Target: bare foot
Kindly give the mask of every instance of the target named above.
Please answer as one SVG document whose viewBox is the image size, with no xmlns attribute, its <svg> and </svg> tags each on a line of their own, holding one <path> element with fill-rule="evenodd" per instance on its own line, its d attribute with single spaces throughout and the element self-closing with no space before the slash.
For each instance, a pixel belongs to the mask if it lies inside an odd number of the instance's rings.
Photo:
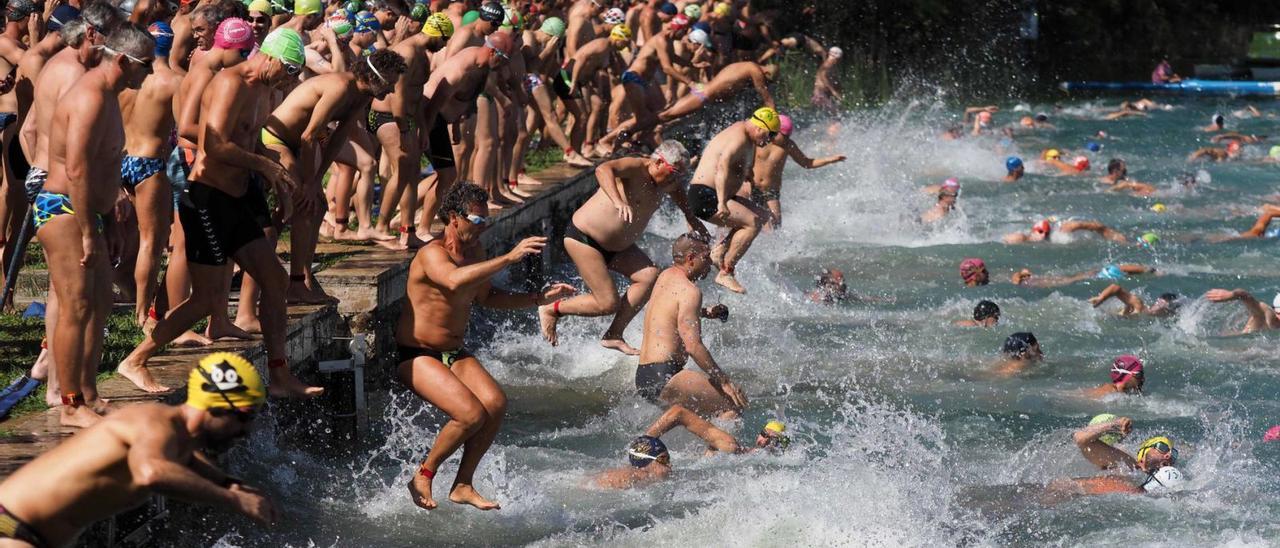
<svg viewBox="0 0 1280 548">
<path fill-rule="evenodd" d="M 521 190 L 515 186 L 510 187 L 510 192 L 521 199 L 527 200 L 536 196 L 536 194 L 526 192 Z"/>
<path fill-rule="evenodd" d="M 110 401 L 104 398 L 95 397 L 86 401 L 86 405 L 90 407 L 97 415 L 105 415 L 109 412 Z"/>
<path fill-rule="evenodd" d="M 347 229 L 345 226 L 340 226 L 334 230 L 332 237 L 335 241 L 353 241 L 358 242 L 365 241 L 369 238 L 361 238 L 358 232 Z"/>
<path fill-rule="evenodd" d="M 497 503 L 484 498 L 478 494 L 472 486 L 467 484 L 456 484 L 453 488 L 449 496 L 450 501 L 460 504 L 468 504 L 482 510 L 500 509 L 500 505 Z"/>
<path fill-rule="evenodd" d="M 408 484 L 408 488 L 410 492 L 411 498 L 415 505 L 428 510 L 436 509 L 438 505 L 432 496 L 432 480 L 416 472 Z"/>
<path fill-rule="evenodd" d="M 500 189 L 500 194 L 502 199 L 512 202 L 515 205 L 523 204 L 524 200 L 512 193 L 504 189 Z"/>
<path fill-rule="evenodd" d="M 238 318 L 234 321 L 234 325 L 240 329 L 252 334 L 259 335 L 262 333 L 262 329 L 260 319 L 256 317 L 247 317 L 245 318 Z"/>
<path fill-rule="evenodd" d="M 375 228 L 371 228 L 366 231 L 362 229 L 359 234 L 366 235 L 368 239 L 376 241 L 393 241 L 398 239 L 397 235 Z"/>
<path fill-rule="evenodd" d="M 299 280 L 290 280 L 289 284 L 286 291 L 286 300 L 287 304 L 307 304 L 311 296 L 310 292 L 303 281 Z"/>
<path fill-rule="evenodd" d="M 565 154 L 564 159 L 567 164 L 573 167 L 587 168 L 594 167 L 593 163 L 582 155 L 575 151 Z"/>
<path fill-rule="evenodd" d="M 538 307 L 538 314 L 541 326 L 541 330 L 543 338 L 554 346 L 558 344 L 556 328 L 558 320 L 558 316 L 554 312 L 554 304 L 543 305 Z"/>
<path fill-rule="evenodd" d="M 324 392 L 324 388 L 310 386 L 303 383 L 286 367 L 280 367 L 269 370 L 270 382 L 268 386 L 268 395 L 275 398 L 286 398 L 309 399 L 320 396 Z"/>
<path fill-rule="evenodd" d="M 60 415 L 60 424 L 65 427 L 86 428 L 95 424 L 103 418 L 91 408 L 85 405 L 76 407 L 68 406 L 61 406 Z"/>
<path fill-rule="evenodd" d="M 419 239 L 424 242 L 428 243 L 436 237 L 429 232 L 420 231 L 416 233 L 418 238 Z"/>
<path fill-rule="evenodd" d="M 254 338 L 252 334 L 238 327 L 234 323 L 226 322 L 227 323 L 219 322 L 216 325 L 212 320 L 206 329 L 205 336 L 214 341 L 227 338 L 242 340 L 251 340 Z"/>
<path fill-rule="evenodd" d="M 155 381 L 146 367 L 132 364 L 125 362 L 121 362 L 117 368 L 117 372 L 132 382 L 140 389 L 146 392 L 152 393 L 165 392 L 170 390 L 170 388 L 160 384 Z"/>
<path fill-rule="evenodd" d="M 316 280 L 313 278 L 308 290 L 311 296 L 310 304 L 337 304 L 339 299 L 326 293 Z"/>
<path fill-rule="evenodd" d="M 506 203 L 506 204 L 500 202 L 495 200 L 489 200 L 486 204 L 489 210 L 496 210 L 500 211 L 513 204 Z"/>
<path fill-rule="evenodd" d="M 545 183 L 537 179 L 523 173 L 522 173 L 517 176 L 517 181 L 519 185 L 537 186 L 544 185 Z"/>
<path fill-rule="evenodd" d="M 716 276 L 715 283 L 720 285 L 731 291 L 742 294 L 746 293 L 745 289 L 736 279 L 733 274 L 722 271 Z"/>
<path fill-rule="evenodd" d="M 619 338 L 614 339 L 610 338 L 601 339 L 601 346 L 608 349 L 616 350 L 625 354 L 634 356 L 640 354 L 639 350 L 629 345 L 623 339 Z"/>
<path fill-rule="evenodd" d="M 407 249 L 407 247 L 401 244 L 398 238 L 391 240 L 373 240 L 373 243 L 383 248 L 394 251 L 403 251 Z"/>
<path fill-rule="evenodd" d="M 173 340 L 171 344 L 183 347 L 199 347 L 211 345 L 214 341 L 202 335 L 189 330 L 183 333 Z"/>
<path fill-rule="evenodd" d="M 333 224 L 332 224 L 326 219 L 320 225 L 318 233 L 320 237 L 327 239 L 335 239 L 335 229 Z"/>
</svg>

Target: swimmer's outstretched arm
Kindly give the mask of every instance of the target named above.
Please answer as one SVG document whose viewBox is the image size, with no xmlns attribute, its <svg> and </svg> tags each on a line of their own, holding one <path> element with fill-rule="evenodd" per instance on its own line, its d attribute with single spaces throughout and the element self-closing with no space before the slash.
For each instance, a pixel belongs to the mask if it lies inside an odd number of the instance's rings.
<svg viewBox="0 0 1280 548">
<path fill-rule="evenodd" d="M 1129 315 L 1137 313 L 1142 313 L 1145 309 L 1145 303 L 1138 297 L 1129 292 L 1117 284 L 1111 284 L 1096 296 L 1088 300 L 1095 309 L 1108 300 L 1113 297 L 1123 303 L 1125 307 L 1121 315 Z"/>
<path fill-rule="evenodd" d="M 1240 301 L 1249 315 L 1249 319 L 1242 333 L 1250 333 L 1265 328 L 1273 328 L 1276 323 L 1275 314 L 1271 308 L 1258 301 L 1255 297 L 1246 291 L 1237 288 L 1233 290 L 1217 289 L 1212 289 L 1205 293 L 1205 298 L 1213 302 L 1219 302 Z"/>
<path fill-rule="evenodd" d="M 678 426 L 682 426 L 687 430 L 707 443 L 709 447 L 717 451 L 731 453 L 740 451 L 738 443 L 732 436 L 696 414 L 679 405 L 673 405 L 646 430 L 645 435 L 658 438 Z"/>
<path fill-rule="evenodd" d="M 695 289 L 685 290 L 678 296 L 677 330 L 687 354 L 708 375 L 710 384 L 719 390 L 740 410 L 748 405 L 747 399 L 731 381 L 726 373 L 720 368 L 702 340 L 701 323 L 702 302 L 701 293 Z"/>
<path fill-rule="evenodd" d="M 1088 231 L 1093 232 L 1109 240 L 1124 243 L 1128 242 L 1127 238 L 1122 234 L 1115 230 L 1097 221 L 1068 221 L 1063 223 L 1058 230 L 1064 233 L 1079 231 Z"/>
<path fill-rule="evenodd" d="M 1264 204 L 1262 214 L 1251 228 L 1239 234 L 1239 239 L 1250 239 L 1263 237 L 1270 223 L 1278 216 L 1280 216 L 1280 206 L 1276 206 L 1271 204 Z"/>
<path fill-rule="evenodd" d="M 835 155 L 817 159 L 811 159 L 802 151 L 794 141 L 788 138 L 784 147 L 789 157 L 799 165 L 806 169 L 813 169 L 822 167 L 843 161 L 847 158 L 843 155 Z"/>
<path fill-rule="evenodd" d="M 167 428 L 143 428 L 137 430 L 134 439 L 130 440 L 127 462 L 135 484 L 156 493 L 187 501 L 230 509 L 245 514 L 265 524 L 275 520 L 275 510 L 265 498 L 248 490 L 241 491 L 222 487 L 188 467 L 177 462 L 181 455 L 177 440 L 174 436 L 165 434 Z"/>
<path fill-rule="evenodd" d="M 1073 435 L 1073 440 L 1083 456 L 1093 464 L 1101 469 L 1120 467 L 1136 468 L 1137 464 L 1134 458 L 1127 453 L 1103 442 L 1099 439 L 1102 435 L 1111 432 L 1117 432 L 1123 434 L 1128 434 L 1132 427 L 1130 418 L 1120 417 L 1111 421 L 1089 426 L 1077 431 Z"/>
</svg>

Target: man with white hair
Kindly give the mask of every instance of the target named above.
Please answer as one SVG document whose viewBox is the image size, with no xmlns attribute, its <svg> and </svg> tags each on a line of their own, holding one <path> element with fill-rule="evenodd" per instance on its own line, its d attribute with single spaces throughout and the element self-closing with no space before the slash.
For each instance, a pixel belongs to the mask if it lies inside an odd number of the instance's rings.
<svg viewBox="0 0 1280 548">
<path fill-rule="evenodd" d="M 613 315 L 614 319 L 602 338 L 601 345 L 633 356 L 639 352 L 623 340 L 623 331 L 648 300 L 659 270 L 636 243 L 665 195 L 680 209 L 691 229 L 707 236 L 706 230 L 690 209 L 680 173 L 688 168 L 689 154 L 683 145 L 673 140 L 666 140 L 648 158 L 630 157 L 612 160 L 599 165 L 595 171 L 600 188 L 574 215 L 570 225 L 565 229 L 564 246 L 591 292 L 539 307 L 539 314 L 544 338 L 555 346 L 557 342 L 556 327 L 559 318 L 564 315 L 591 316 Z M 609 271 L 628 277 L 632 281 L 624 297 L 620 298 Z"/>
</svg>

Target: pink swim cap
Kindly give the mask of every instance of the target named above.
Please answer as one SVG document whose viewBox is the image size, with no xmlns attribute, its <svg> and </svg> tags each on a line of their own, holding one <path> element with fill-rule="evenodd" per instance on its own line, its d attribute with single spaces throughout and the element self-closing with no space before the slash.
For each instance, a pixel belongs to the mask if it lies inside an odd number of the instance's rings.
<svg viewBox="0 0 1280 548">
<path fill-rule="evenodd" d="M 780 127 L 779 132 L 785 136 L 789 136 L 793 130 L 793 126 L 792 119 L 788 116 L 784 114 L 779 114 Z"/>
<path fill-rule="evenodd" d="M 1131 375 L 1135 375 L 1139 376 L 1143 375 L 1144 365 L 1138 357 L 1131 355 L 1123 355 L 1116 358 L 1113 362 L 1110 373 L 1110 377 L 1113 383 L 1121 382 Z"/>
<path fill-rule="evenodd" d="M 958 194 L 960 190 L 960 183 L 957 178 L 952 177 L 945 180 L 941 186 L 941 190 L 943 193 Z"/>
<path fill-rule="evenodd" d="M 251 50 L 255 44 L 252 27 L 247 21 L 239 18 L 228 18 L 220 23 L 215 33 L 214 42 L 214 47 L 235 50 Z"/>
<path fill-rule="evenodd" d="M 1277 425 L 1270 428 L 1265 434 L 1263 440 L 1267 442 L 1280 441 L 1280 425 Z"/>
</svg>

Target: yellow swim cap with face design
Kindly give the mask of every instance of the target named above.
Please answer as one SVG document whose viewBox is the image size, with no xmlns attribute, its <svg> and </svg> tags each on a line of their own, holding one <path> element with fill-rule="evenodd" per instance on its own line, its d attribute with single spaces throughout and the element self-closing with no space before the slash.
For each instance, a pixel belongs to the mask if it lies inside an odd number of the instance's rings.
<svg viewBox="0 0 1280 548">
<path fill-rule="evenodd" d="M 781 127 L 780 117 L 775 109 L 768 107 L 761 107 L 754 112 L 749 122 L 771 133 L 776 133 L 780 131 Z"/>
<path fill-rule="evenodd" d="M 201 360 L 189 375 L 186 405 L 199 409 L 229 409 L 234 408 L 245 411 L 255 408 L 265 402 L 265 389 L 259 374 L 252 364 L 239 355 L 226 352 L 221 352 L 208 355 Z"/>
</svg>

